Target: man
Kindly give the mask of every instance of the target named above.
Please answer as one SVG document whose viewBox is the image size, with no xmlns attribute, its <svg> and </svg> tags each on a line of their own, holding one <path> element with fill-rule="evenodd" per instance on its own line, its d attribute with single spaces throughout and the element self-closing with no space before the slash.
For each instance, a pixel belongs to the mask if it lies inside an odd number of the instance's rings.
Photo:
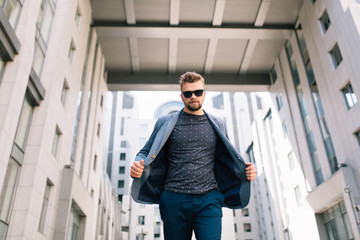
<svg viewBox="0 0 360 240">
<path fill-rule="evenodd" d="M 227 138 L 224 122 L 203 110 L 202 105 L 206 94 L 204 90 L 205 82 L 202 76 L 194 72 L 186 72 L 180 77 L 181 98 L 185 106 L 181 111 L 159 118 L 149 139 L 137 155 L 135 161 L 132 165 L 130 174 L 134 179 L 131 191 L 132 196 L 135 201 L 141 203 L 159 203 L 161 217 L 164 223 L 164 235 L 166 240 L 190 240 L 193 230 L 198 240 L 217 240 L 221 238 L 221 229 L 222 207 L 237 208 L 242 208 L 247 205 L 250 197 L 250 181 L 256 179 L 256 167 L 250 163 L 245 163 L 239 154 Z"/>
</svg>

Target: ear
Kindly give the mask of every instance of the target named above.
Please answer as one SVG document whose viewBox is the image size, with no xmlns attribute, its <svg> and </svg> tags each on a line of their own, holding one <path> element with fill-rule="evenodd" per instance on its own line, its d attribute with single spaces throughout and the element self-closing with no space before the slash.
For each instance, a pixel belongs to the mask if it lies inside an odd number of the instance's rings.
<svg viewBox="0 0 360 240">
<path fill-rule="evenodd" d="M 184 97 L 182 93 L 180 95 L 182 101 L 184 102 Z"/>
</svg>

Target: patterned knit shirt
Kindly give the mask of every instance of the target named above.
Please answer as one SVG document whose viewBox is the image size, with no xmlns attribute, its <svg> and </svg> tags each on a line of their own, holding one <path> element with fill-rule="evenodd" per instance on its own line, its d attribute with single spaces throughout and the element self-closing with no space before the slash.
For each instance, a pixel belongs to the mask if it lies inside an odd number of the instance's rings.
<svg viewBox="0 0 360 240">
<path fill-rule="evenodd" d="M 164 188 L 171 191 L 190 194 L 202 194 L 217 188 L 217 184 L 213 170 L 216 145 L 217 135 L 206 115 L 195 115 L 184 112 L 182 112 L 166 144 L 166 150 L 165 154 L 169 163 L 167 178 L 165 183 Z"/>
</svg>

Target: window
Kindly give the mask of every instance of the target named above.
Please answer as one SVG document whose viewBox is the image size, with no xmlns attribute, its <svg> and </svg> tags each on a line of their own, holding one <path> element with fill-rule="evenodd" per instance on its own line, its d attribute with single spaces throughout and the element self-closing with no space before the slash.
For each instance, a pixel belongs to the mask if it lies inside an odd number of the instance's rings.
<svg viewBox="0 0 360 240">
<path fill-rule="evenodd" d="M 12 202 L 16 188 L 17 182 L 19 175 L 20 166 L 18 162 L 17 162 L 12 158 L 10 158 L 5 175 L 5 177 L 2 188 L 0 196 L 0 229 L 4 232 L 6 232 L 7 226 L 9 219 L 12 203 Z"/>
<path fill-rule="evenodd" d="M 79 26 L 81 16 L 81 12 L 79 7 L 77 7 L 75 18 L 76 25 Z"/>
<path fill-rule="evenodd" d="M 42 76 L 41 75 L 45 59 L 45 54 L 46 50 L 44 46 L 41 46 L 41 45 L 38 39 L 35 40 L 35 45 L 34 56 L 32 66 L 38 77 Z"/>
<path fill-rule="evenodd" d="M 138 216 L 138 225 L 145 225 L 145 216 Z"/>
<path fill-rule="evenodd" d="M 78 240 L 80 236 L 83 236 L 84 232 L 85 222 L 86 218 L 85 214 L 81 211 L 79 206 L 74 202 L 73 201 L 69 218 L 68 229 L 67 234 L 68 234 L 66 239 L 71 240 Z"/>
<path fill-rule="evenodd" d="M 0 82 L 1 84 L 1 80 L 5 69 L 6 62 L 0 54 Z"/>
<path fill-rule="evenodd" d="M 125 141 L 121 141 L 121 145 L 120 143 L 121 147 L 120 145 L 121 148 L 126 148 L 127 144 L 127 142 Z"/>
<path fill-rule="evenodd" d="M 124 174 L 125 172 L 125 167 L 124 166 L 120 166 L 119 169 L 119 174 Z"/>
<path fill-rule="evenodd" d="M 97 136 L 100 137 L 101 129 L 101 125 L 102 124 L 98 123 L 97 132 Z"/>
<path fill-rule="evenodd" d="M 127 93 L 124 93 L 123 95 L 123 99 L 122 108 L 125 109 L 132 109 L 134 106 L 134 97 L 131 95 Z"/>
<path fill-rule="evenodd" d="M 338 44 L 336 43 L 334 47 L 331 49 L 329 53 L 333 62 L 334 68 L 337 68 L 342 61 L 342 57 Z"/>
<path fill-rule="evenodd" d="M 358 141 L 358 142 L 360 146 L 360 131 L 357 131 L 355 134 L 356 137 Z"/>
<path fill-rule="evenodd" d="M 66 78 L 64 81 L 62 90 L 61 95 L 61 101 L 63 106 L 65 107 L 67 97 L 69 89 L 69 86 L 66 80 Z"/>
<path fill-rule="evenodd" d="M 74 55 L 76 48 L 73 40 L 71 40 L 70 46 L 69 48 L 68 57 L 71 63 L 72 63 Z"/>
<path fill-rule="evenodd" d="M 288 155 L 288 160 L 290 172 L 291 171 L 295 169 L 295 164 L 294 153 L 291 151 Z"/>
<path fill-rule="evenodd" d="M 297 201 L 297 205 L 300 206 L 301 204 L 301 196 L 300 187 L 298 186 L 297 185 L 294 189 L 296 201 Z"/>
<path fill-rule="evenodd" d="M 53 141 L 52 149 L 52 153 L 55 158 L 57 157 L 58 147 L 61 134 L 61 132 L 58 127 L 56 127 L 54 136 Z"/>
<path fill-rule="evenodd" d="M 270 75 L 272 82 L 272 84 L 276 84 L 274 83 L 276 82 L 278 77 L 277 78 L 277 74 L 275 66 L 273 66 L 273 68 L 271 70 Z"/>
<path fill-rule="evenodd" d="M 224 109 L 224 102 L 223 93 L 221 93 L 218 95 L 213 97 L 213 107 L 216 109 Z"/>
<path fill-rule="evenodd" d="M 282 98 L 282 96 L 280 92 L 276 97 L 276 101 L 278 110 L 280 111 L 283 105 Z"/>
<path fill-rule="evenodd" d="M 319 20 L 322 27 L 323 32 L 325 33 L 328 29 L 330 26 L 331 22 L 326 9 L 325 9 L 322 15 Z"/>
<path fill-rule="evenodd" d="M 94 156 L 93 169 L 95 172 L 97 168 L 97 155 L 95 154 Z"/>
<path fill-rule="evenodd" d="M 104 96 L 102 93 L 100 100 L 100 107 L 103 108 Z"/>
<path fill-rule="evenodd" d="M 257 109 L 261 110 L 262 108 L 262 99 L 258 96 L 256 96 Z"/>
<path fill-rule="evenodd" d="M 124 128 L 125 122 L 125 118 L 123 117 L 121 118 L 120 129 L 120 135 L 124 135 L 124 131 L 125 127 Z"/>
<path fill-rule="evenodd" d="M 288 136 L 288 133 L 287 122 L 285 119 L 283 123 L 282 122 L 282 126 L 284 137 L 285 138 L 289 137 Z"/>
<path fill-rule="evenodd" d="M 328 239 L 354 239 L 354 236 L 351 229 L 350 223 L 344 202 L 345 201 L 341 201 L 341 202 L 335 205 L 324 212 L 320 215 L 324 223 L 326 232 L 328 237 Z M 345 231 L 341 231 L 337 228 L 340 226 L 345 229 Z"/>
<path fill-rule="evenodd" d="M 237 224 L 234 224 L 234 230 L 236 234 L 237 232 Z"/>
<path fill-rule="evenodd" d="M 244 232 L 251 232 L 251 224 L 249 223 L 244 223 L 243 227 L 244 225 Z"/>
<path fill-rule="evenodd" d="M 120 153 L 120 160 L 122 161 L 126 160 L 126 153 Z"/>
<path fill-rule="evenodd" d="M 351 84 L 349 83 L 341 90 L 344 96 L 347 106 L 348 109 L 352 108 L 357 102 L 357 98 L 354 92 Z"/>
<path fill-rule="evenodd" d="M 124 188 L 124 180 L 118 180 L 118 188 Z"/>
<path fill-rule="evenodd" d="M 48 180 L 46 183 L 45 191 L 44 194 L 42 207 L 39 224 L 38 231 L 43 234 L 46 235 L 46 230 L 47 214 L 49 207 L 49 203 L 50 193 L 52 185 Z"/>
<path fill-rule="evenodd" d="M 6 16 L 9 21 L 10 25 L 14 28 L 16 27 L 20 13 L 20 12 L 22 5 L 22 1 L 18 0 L 10 0 L 6 1 L 2 0 L 1 2 L 0 0 L 0 5 L 3 9 L 4 12 Z"/>
<path fill-rule="evenodd" d="M 247 208 L 243 208 L 242 211 L 242 216 L 244 217 L 248 217 L 249 215 L 249 209 Z"/>
<path fill-rule="evenodd" d="M 37 19 L 36 25 L 37 29 L 37 33 L 41 36 L 37 36 L 38 40 L 40 41 L 44 41 L 45 45 L 47 45 L 49 38 L 50 35 L 52 22 L 54 17 L 55 9 L 55 5 L 52 1 L 46 0 L 42 0 L 42 1 Z"/>
</svg>

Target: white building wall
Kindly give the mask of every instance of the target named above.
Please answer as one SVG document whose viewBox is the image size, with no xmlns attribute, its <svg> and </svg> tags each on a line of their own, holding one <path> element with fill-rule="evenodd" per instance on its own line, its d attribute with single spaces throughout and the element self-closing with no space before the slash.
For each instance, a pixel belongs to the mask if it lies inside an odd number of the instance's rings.
<svg viewBox="0 0 360 240">
<path fill-rule="evenodd" d="M 102 144 L 103 109 L 100 105 L 101 100 L 107 90 L 106 81 L 104 77 L 104 60 L 100 47 L 96 45 L 96 32 L 90 28 L 91 18 L 91 10 L 89 1 L 68 1 L 57 1 L 50 37 L 47 47 L 46 56 L 40 82 L 45 91 L 44 97 L 39 106 L 35 106 L 26 148 L 10 210 L 10 220 L 8 224 L 7 239 L 65 239 L 69 234 L 70 207 L 76 205 L 76 211 L 81 212 L 81 219 L 79 227 L 79 239 L 95 239 L 106 233 L 99 234 L 97 226 L 103 216 L 98 217 L 98 203 L 101 202 L 106 212 L 104 216 L 109 222 L 107 232 L 109 239 L 119 239 L 120 223 L 115 211 L 120 208 L 110 185 L 103 184 L 108 180 L 104 177 L 101 164 Z M 14 139 L 18 124 L 19 116 L 28 82 L 33 61 L 36 23 L 41 4 L 40 0 L 24 1 L 16 31 L 17 36 L 21 45 L 20 51 L 13 61 L 7 64 L 1 80 L 0 91 L 1 100 L 0 129 L 0 189 L 2 189 Z M 91 31 L 91 37 L 89 59 L 83 97 L 83 107 L 78 128 L 78 141 L 77 150 L 73 165 L 70 160 L 78 98 L 87 48 L 88 35 Z M 51 183 L 50 197 L 45 226 L 45 234 L 38 232 L 45 189 L 47 181 Z M 61 132 L 57 155 L 53 155 L 51 151 L 56 127 Z M 60 102 L 63 86 L 65 78 L 69 87 L 65 106 Z M 72 64 L 68 58 L 69 46 L 72 39 L 76 48 Z M 79 27 L 75 21 L 75 16 L 77 8 L 81 11 Z M 88 94 L 92 87 L 91 102 Z M 87 138 L 83 142 L 85 131 Z M 83 152 L 83 164 L 80 164 Z M 97 136 L 99 125 L 101 130 Z M 97 162 L 93 161 L 97 155 Z"/>
</svg>

